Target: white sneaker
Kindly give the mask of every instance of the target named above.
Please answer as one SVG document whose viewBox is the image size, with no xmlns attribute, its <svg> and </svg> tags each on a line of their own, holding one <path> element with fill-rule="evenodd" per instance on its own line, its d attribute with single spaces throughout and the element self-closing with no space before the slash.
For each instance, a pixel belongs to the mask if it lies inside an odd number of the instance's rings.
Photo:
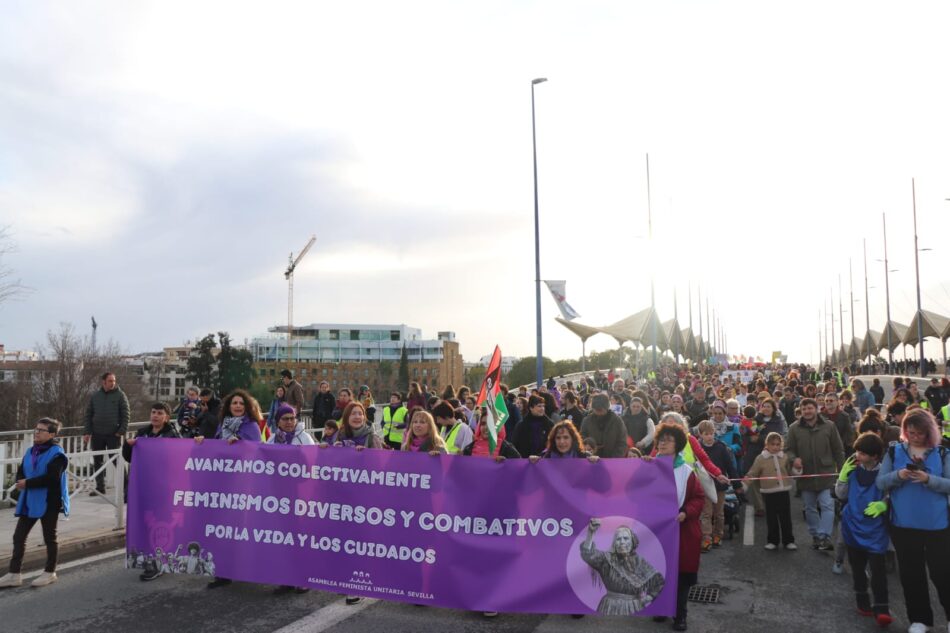
<svg viewBox="0 0 950 633">
<path fill-rule="evenodd" d="M 19 573 L 8 573 L 1 578 L 0 579 L 0 588 L 6 588 L 17 587 L 22 585 L 22 575 Z"/>
<path fill-rule="evenodd" d="M 927 633 L 930 628 L 922 623 L 912 623 L 908 629 L 908 633 Z"/>
<path fill-rule="evenodd" d="M 785 545 L 785 549 L 787 550 L 794 551 L 798 549 L 797 545 L 793 542 Z"/>
<path fill-rule="evenodd" d="M 49 585 L 57 581 L 57 576 L 55 572 L 45 572 L 45 571 L 39 575 L 31 584 L 32 587 L 43 587 Z"/>
<path fill-rule="evenodd" d="M 765 551 L 766 550 L 772 551 L 777 549 L 777 545 L 773 543 L 769 543 L 764 546 Z"/>
<path fill-rule="evenodd" d="M 832 572 L 839 575 L 843 573 L 843 563 L 841 562 L 835 561 L 832 568 Z"/>
</svg>

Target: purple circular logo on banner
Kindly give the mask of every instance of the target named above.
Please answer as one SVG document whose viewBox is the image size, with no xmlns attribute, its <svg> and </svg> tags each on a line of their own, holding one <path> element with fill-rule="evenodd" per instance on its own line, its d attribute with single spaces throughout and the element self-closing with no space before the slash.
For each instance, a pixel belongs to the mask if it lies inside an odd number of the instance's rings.
<svg viewBox="0 0 950 633">
<path fill-rule="evenodd" d="M 638 543 L 635 553 L 654 569 L 661 576 L 666 578 L 666 556 L 661 543 L 654 533 L 644 524 L 630 517 L 616 516 L 597 518 L 600 524 L 593 538 L 593 545 L 598 552 L 609 552 L 613 546 L 618 528 L 625 527 L 633 531 Z M 566 563 L 566 571 L 570 585 L 577 596 L 593 612 L 597 612 L 603 598 L 608 592 L 604 577 L 582 558 L 581 547 L 588 537 L 588 527 L 584 526 L 570 548 Z M 644 600 L 643 609 L 653 600 L 654 596 Z"/>
</svg>

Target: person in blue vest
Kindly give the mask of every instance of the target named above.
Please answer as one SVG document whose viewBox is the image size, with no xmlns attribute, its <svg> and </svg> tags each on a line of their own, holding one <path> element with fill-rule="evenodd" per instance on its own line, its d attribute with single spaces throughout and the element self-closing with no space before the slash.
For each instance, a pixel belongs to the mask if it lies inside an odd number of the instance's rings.
<svg viewBox="0 0 950 633">
<path fill-rule="evenodd" d="M 383 408 L 383 419 L 382 432 L 385 443 L 393 449 L 400 450 L 402 445 L 403 437 L 408 424 L 407 418 L 409 411 L 402 403 L 402 394 L 393 390 L 390 395 L 390 404 Z"/>
<path fill-rule="evenodd" d="M 863 616 L 874 617 L 879 626 L 884 627 L 893 622 L 888 605 L 888 593 L 885 558 L 889 543 L 885 513 L 887 509 L 884 493 L 876 485 L 876 480 L 885 451 L 885 444 L 878 434 L 867 432 L 859 436 L 853 444 L 854 454 L 842 466 L 835 489 L 836 496 L 844 504 L 841 514 L 841 535 L 847 547 L 847 555 L 851 568 L 858 613 Z M 870 582 L 873 602 L 868 594 L 868 567 L 870 567 Z"/>
<path fill-rule="evenodd" d="M 950 619 L 950 541 L 950 510 L 947 503 L 950 498 L 950 452 L 940 446 L 940 433 L 932 413 L 915 407 L 902 418 L 901 441 L 889 447 L 882 462 L 876 481 L 878 488 L 888 493 L 891 510 L 890 536 L 897 554 L 900 580 L 905 598 L 908 619 L 911 623 L 908 633 L 926 633 L 934 624 L 927 579 L 928 571 L 946 616 Z"/>
<path fill-rule="evenodd" d="M 24 456 L 16 474 L 16 487 L 19 493 L 15 514 L 18 518 L 13 537 L 13 551 L 9 566 L 9 573 L 0 579 L 0 588 L 22 586 L 21 567 L 25 551 L 27 537 L 37 521 L 41 522 L 47 555 L 44 571 L 31 583 L 33 587 L 47 586 L 57 580 L 56 571 L 58 549 L 57 538 L 57 525 L 60 512 L 67 516 L 69 512 L 69 498 L 66 476 L 67 458 L 56 437 L 60 429 L 60 422 L 49 418 L 42 418 L 35 425 L 33 446 Z"/>
</svg>

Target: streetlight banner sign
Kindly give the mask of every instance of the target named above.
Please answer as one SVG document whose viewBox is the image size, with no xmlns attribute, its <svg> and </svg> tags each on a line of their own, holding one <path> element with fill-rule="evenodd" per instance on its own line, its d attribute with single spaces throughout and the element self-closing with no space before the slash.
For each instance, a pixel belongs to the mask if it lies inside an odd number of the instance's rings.
<svg viewBox="0 0 950 633">
<path fill-rule="evenodd" d="M 179 439 L 143 438 L 135 445 L 130 477 L 126 564 L 155 573 L 187 573 L 258 583 L 301 587 L 417 604 L 478 611 L 627 615 L 674 615 L 676 602 L 680 532 L 676 486 L 671 460 L 600 459 L 596 464 L 584 459 L 507 460 L 342 447 L 295 446 L 207 440 L 201 444 Z"/>
<path fill-rule="evenodd" d="M 544 282 L 549 289 L 564 319 L 570 321 L 580 316 L 566 301 L 566 280 L 545 280 Z"/>
</svg>

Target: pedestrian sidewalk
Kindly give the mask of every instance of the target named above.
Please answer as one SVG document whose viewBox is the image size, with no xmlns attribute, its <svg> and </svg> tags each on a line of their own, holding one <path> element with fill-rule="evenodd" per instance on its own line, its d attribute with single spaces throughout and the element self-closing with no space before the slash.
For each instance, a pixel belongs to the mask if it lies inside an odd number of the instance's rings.
<svg viewBox="0 0 950 633">
<path fill-rule="evenodd" d="M 58 523 L 59 563 L 125 546 L 125 528 L 116 529 L 116 508 L 102 497 L 88 497 L 83 491 L 71 499 L 70 514 L 68 518 L 61 516 Z M 14 515 L 14 507 L 0 509 L 0 575 L 6 572 L 12 553 L 12 537 L 18 519 Z M 40 568 L 46 560 L 46 551 L 43 541 L 41 526 L 37 523 L 29 535 L 23 567 L 24 571 Z"/>
</svg>

